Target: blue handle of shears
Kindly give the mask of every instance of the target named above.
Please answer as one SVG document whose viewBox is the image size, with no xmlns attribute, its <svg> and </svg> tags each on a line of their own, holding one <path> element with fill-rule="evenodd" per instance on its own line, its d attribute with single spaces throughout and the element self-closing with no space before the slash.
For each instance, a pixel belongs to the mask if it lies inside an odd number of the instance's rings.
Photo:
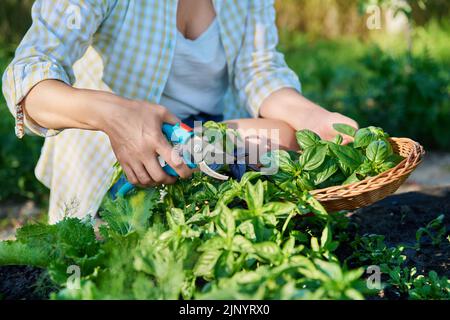
<svg viewBox="0 0 450 320">
<path fill-rule="evenodd" d="M 128 182 L 126 182 L 119 190 L 115 196 L 118 197 L 116 196 L 124 197 L 130 192 L 134 189 L 134 185 Z"/>
<path fill-rule="evenodd" d="M 178 144 L 185 144 L 191 139 L 194 134 L 193 129 L 186 125 L 182 123 L 176 124 L 175 125 L 164 123 L 162 127 L 162 130 L 167 139 L 175 145 Z M 134 185 L 133 185 L 127 181 L 123 186 L 122 185 L 116 195 L 124 197 L 124 196 L 134 189 Z M 179 176 L 175 170 L 167 164 L 162 168 L 167 174 L 171 176 L 177 177 Z M 195 163 L 192 163 L 190 159 L 184 159 L 187 165 L 192 169 L 197 167 Z"/>
</svg>

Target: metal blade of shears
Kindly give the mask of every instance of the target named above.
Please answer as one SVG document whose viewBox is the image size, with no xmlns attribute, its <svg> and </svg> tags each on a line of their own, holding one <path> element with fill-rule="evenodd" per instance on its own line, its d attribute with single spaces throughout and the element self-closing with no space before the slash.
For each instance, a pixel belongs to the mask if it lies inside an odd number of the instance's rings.
<svg viewBox="0 0 450 320">
<path fill-rule="evenodd" d="M 219 180 L 226 181 L 230 178 L 229 177 L 221 174 L 213 170 L 207 165 L 205 161 L 201 161 L 203 162 L 197 163 L 198 167 L 202 172 L 211 177 Z"/>
<path fill-rule="evenodd" d="M 190 152 L 192 160 L 196 163 L 201 172 L 213 178 L 224 181 L 228 180 L 229 178 L 228 176 L 221 174 L 212 169 L 208 164 L 208 160 L 213 161 L 210 159 L 206 159 L 212 155 L 210 154 L 215 154 L 217 159 L 225 155 L 223 150 L 219 150 L 214 146 L 210 145 L 207 141 L 197 136 L 195 136 L 191 139 L 190 144 L 186 146 Z"/>
</svg>

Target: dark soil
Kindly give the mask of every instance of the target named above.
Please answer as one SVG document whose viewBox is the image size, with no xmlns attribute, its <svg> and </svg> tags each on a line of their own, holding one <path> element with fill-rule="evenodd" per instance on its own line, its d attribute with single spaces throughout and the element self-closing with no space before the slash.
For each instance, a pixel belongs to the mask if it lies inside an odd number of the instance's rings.
<svg viewBox="0 0 450 320">
<path fill-rule="evenodd" d="M 369 207 L 361 209 L 351 215 L 351 220 L 359 226 L 358 234 L 373 234 L 384 235 L 387 246 L 394 246 L 402 244 L 409 246 L 413 246 L 416 242 L 416 233 L 419 228 L 424 227 L 430 222 L 439 216 L 444 215 L 444 223 L 447 229 L 447 236 L 450 230 L 450 188 L 434 188 L 423 190 L 419 192 L 413 192 L 391 196 Z M 428 274 L 428 272 L 434 270 L 441 276 L 446 276 L 450 279 L 450 242 L 445 239 L 437 246 L 431 245 L 431 239 L 426 237 L 421 241 L 421 250 L 407 249 L 405 252 L 409 260 L 408 264 L 416 266 L 418 274 Z"/>
<path fill-rule="evenodd" d="M 7 300 L 39 300 L 48 299 L 51 292 L 55 290 L 55 288 L 48 276 L 45 270 L 37 268 L 25 266 L 0 266 L 0 299 Z"/>
</svg>

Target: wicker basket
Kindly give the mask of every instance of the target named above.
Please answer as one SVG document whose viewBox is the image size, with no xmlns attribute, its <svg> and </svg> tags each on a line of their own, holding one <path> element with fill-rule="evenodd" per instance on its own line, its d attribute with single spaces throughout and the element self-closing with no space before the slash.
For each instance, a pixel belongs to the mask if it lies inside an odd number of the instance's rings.
<svg viewBox="0 0 450 320">
<path fill-rule="evenodd" d="M 360 182 L 342 186 L 337 186 L 313 191 L 312 194 L 329 212 L 333 212 L 343 210 L 354 210 L 374 203 L 396 192 L 398 189 L 421 162 L 425 153 L 423 147 L 418 143 L 410 139 L 404 138 L 391 138 L 390 141 L 395 152 L 405 158 L 404 160 L 395 167 L 377 176 L 368 178 Z"/>
</svg>

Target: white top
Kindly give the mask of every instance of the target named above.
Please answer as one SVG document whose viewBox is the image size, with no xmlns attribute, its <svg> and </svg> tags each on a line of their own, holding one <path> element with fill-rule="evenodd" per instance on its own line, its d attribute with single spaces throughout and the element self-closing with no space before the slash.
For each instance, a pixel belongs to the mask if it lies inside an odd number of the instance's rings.
<svg viewBox="0 0 450 320">
<path fill-rule="evenodd" d="M 181 32 L 177 31 L 177 41 L 171 70 L 161 99 L 160 104 L 168 109 L 177 116 L 182 119 L 201 113 L 213 115 L 221 115 L 224 111 L 224 106 L 223 99 L 227 89 L 228 85 L 227 60 L 225 51 L 221 41 L 218 21 L 216 17 L 207 30 L 194 40 L 186 39 Z"/>
</svg>

